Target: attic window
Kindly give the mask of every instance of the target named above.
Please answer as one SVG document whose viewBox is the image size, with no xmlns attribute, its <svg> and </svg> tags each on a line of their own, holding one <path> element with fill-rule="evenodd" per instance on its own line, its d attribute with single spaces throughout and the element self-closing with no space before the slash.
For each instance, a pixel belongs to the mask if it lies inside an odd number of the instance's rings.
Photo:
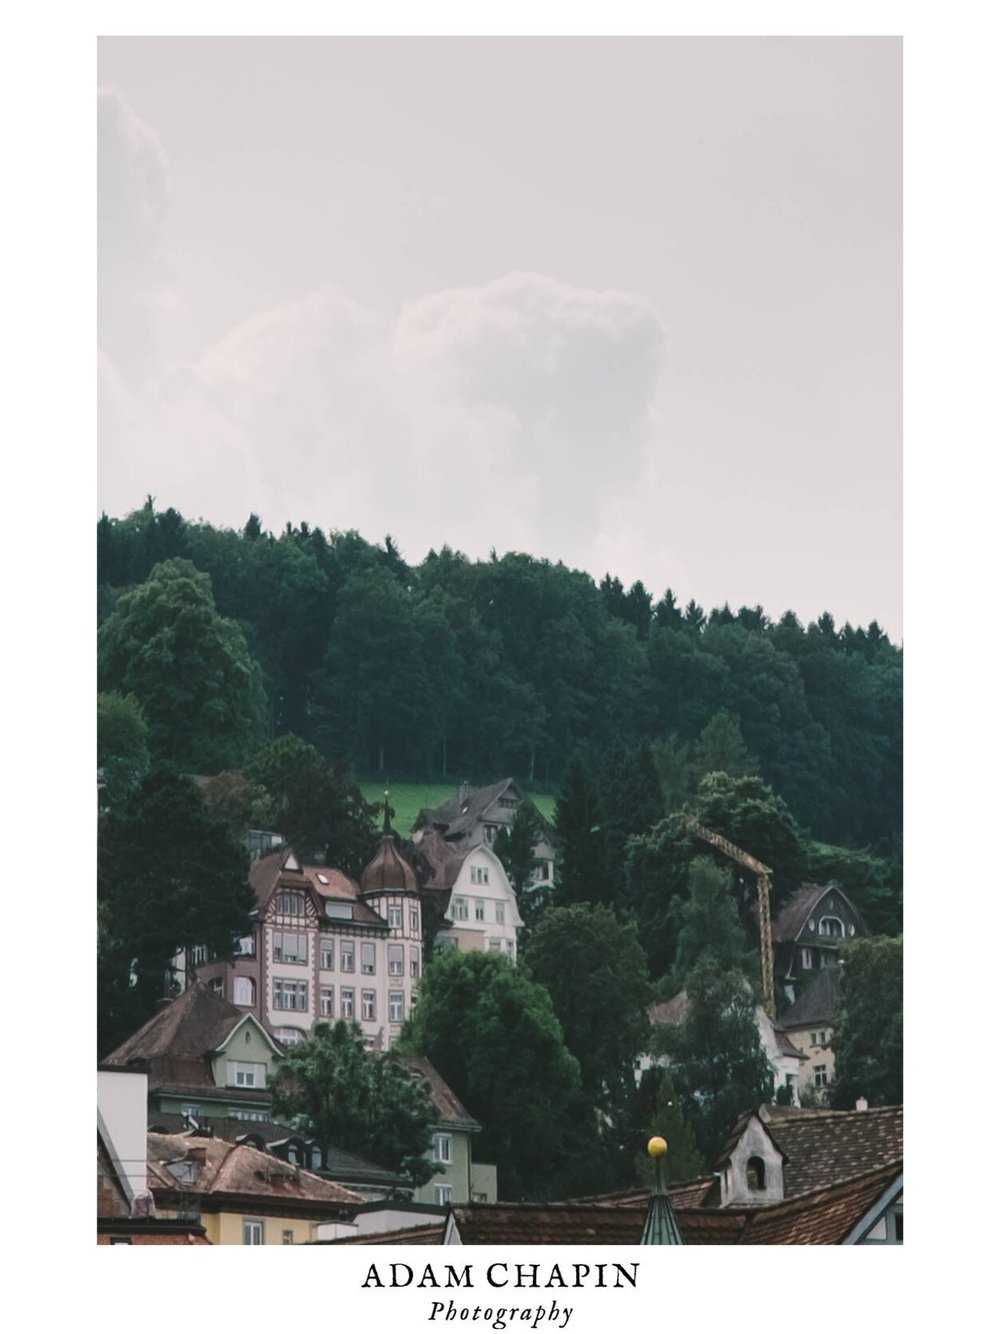
<svg viewBox="0 0 1000 1334">
<path fill-rule="evenodd" d="M 325 906 L 325 911 L 328 918 L 340 920 L 351 920 L 353 915 L 352 903 L 348 902 L 327 902 Z"/>
<path fill-rule="evenodd" d="M 748 1159 L 746 1166 L 747 1189 L 754 1191 L 763 1191 L 765 1187 L 765 1165 L 762 1158 L 755 1156 Z"/>
<path fill-rule="evenodd" d="M 327 886 L 330 882 L 327 876 L 321 873 L 317 873 L 317 878 L 320 883 Z"/>
</svg>

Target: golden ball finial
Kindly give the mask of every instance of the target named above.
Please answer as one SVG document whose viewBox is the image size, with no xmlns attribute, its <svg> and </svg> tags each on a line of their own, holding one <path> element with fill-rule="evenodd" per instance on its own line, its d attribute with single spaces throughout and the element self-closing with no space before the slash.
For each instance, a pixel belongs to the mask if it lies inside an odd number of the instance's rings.
<svg viewBox="0 0 1000 1334">
<path fill-rule="evenodd" d="M 662 1136 L 654 1136 L 648 1141 L 647 1150 L 650 1157 L 657 1159 L 666 1154 L 668 1147 L 667 1142 Z"/>
</svg>

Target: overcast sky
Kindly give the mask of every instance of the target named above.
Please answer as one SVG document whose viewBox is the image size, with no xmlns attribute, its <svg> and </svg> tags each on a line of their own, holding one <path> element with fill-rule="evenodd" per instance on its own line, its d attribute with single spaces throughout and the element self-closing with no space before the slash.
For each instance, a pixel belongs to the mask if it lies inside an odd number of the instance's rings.
<svg viewBox="0 0 1000 1334">
<path fill-rule="evenodd" d="M 901 638 L 901 43 L 895 39 L 297 39 L 110 38 L 99 45 L 99 506 L 118 516 L 151 494 L 190 517 L 240 528 L 253 510 L 275 531 L 288 520 L 396 539 L 412 563 L 446 543 L 475 557 L 515 548 L 697 600 L 706 606 L 745 603 L 867 624 L 873 617 Z"/>
</svg>

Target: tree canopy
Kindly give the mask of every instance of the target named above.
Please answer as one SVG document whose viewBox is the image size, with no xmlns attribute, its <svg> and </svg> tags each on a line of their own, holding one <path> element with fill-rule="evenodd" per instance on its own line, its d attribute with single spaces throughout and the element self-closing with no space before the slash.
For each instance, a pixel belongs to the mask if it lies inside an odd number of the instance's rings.
<svg viewBox="0 0 1000 1334">
<path fill-rule="evenodd" d="M 409 564 L 390 539 L 371 544 L 355 532 L 326 532 L 302 524 L 269 534 L 253 516 L 239 531 L 186 522 L 175 510 L 157 511 L 153 500 L 121 520 L 103 516 L 98 526 L 99 615 L 102 626 L 102 689 L 135 694 L 148 717 L 151 751 L 203 772 L 235 767 L 252 745 L 262 715 L 275 736 L 292 731 L 327 755 L 341 755 L 365 774 L 424 779 L 456 773 L 486 782 L 503 773 L 556 788 L 578 749 L 639 751 L 645 742 L 671 746 L 671 759 L 684 758 L 684 782 L 671 781 L 670 800 L 686 798 L 701 775 L 720 769 L 736 780 L 753 772 L 786 801 L 795 820 L 818 838 L 857 849 L 897 837 L 901 828 L 902 654 L 879 627 L 837 626 L 825 612 L 807 625 L 790 611 L 772 622 L 758 606 L 704 609 L 667 591 L 658 599 L 637 580 L 628 589 L 611 573 L 599 585 L 586 573 L 517 553 L 475 562 L 445 547 Z M 604 820 L 614 862 L 622 835 L 645 832 Z M 184 569 L 195 587 L 162 586 L 163 569 Z M 175 749 L 163 723 L 188 711 L 193 723 L 178 727 Z M 237 683 L 249 660 L 266 694 Z M 194 570 L 211 578 L 208 612 Z M 567 901 L 597 901 L 589 892 Z"/>
<path fill-rule="evenodd" d="M 202 944 L 219 957 L 231 957 L 237 939 L 250 931 L 254 897 L 248 881 L 248 856 L 222 823 L 212 820 L 194 783 L 165 767 L 153 768 L 121 809 L 113 809 L 104 817 L 98 851 L 99 954 L 98 963 L 100 1055 L 108 1053 L 153 1014 L 160 1000 L 169 995 L 174 955 L 183 948 Z"/>
<path fill-rule="evenodd" d="M 425 1087 L 388 1053 L 370 1053 L 365 1049 L 359 1026 L 340 1020 L 333 1024 L 317 1022 L 308 1036 L 286 1050 L 271 1081 L 274 1112 L 326 1143 L 365 1158 L 408 1178 L 415 1186 L 426 1183 L 435 1170 L 428 1157 L 435 1114 Z"/>
<path fill-rule="evenodd" d="M 836 1062 L 836 1076 L 830 1099 L 834 1107 L 851 1109 L 862 1096 L 873 1106 L 903 1104 L 903 957 L 902 938 L 869 937 L 843 944 L 840 1002 L 834 1021 L 832 1047 Z"/>
<path fill-rule="evenodd" d="M 579 1133 L 580 1065 L 567 1049 L 548 991 L 505 958 L 495 953 L 446 951 L 429 963 L 421 980 L 419 998 L 401 1033 L 399 1049 L 427 1057 L 484 1129 L 477 1139 L 477 1157 L 497 1164 L 499 1197 L 545 1199 L 570 1164 Z"/>
<path fill-rule="evenodd" d="M 579 1063 L 582 1091 L 590 1106 L 598 1112 L 600 1137 L 608 1154 L 631 1156 L 630 1122 L 635 1094 L 634 1059 L 648 1049 L 649 1031 L 647 1008 L 652 996 L 647 962 L 634 924 L 622 924 L 608 906 L 576 905 L 550 909 L 542 916 L 522 955 L 523 963 L 548 992 L 563 1031 L 567 1048 Z"/>
<path fill-rule="evenodd" d="M 250 655 L 240 626 L 217 613 L 209 579 L 187 560 L 172 559 L 156 565 L 144 583 L 122 594 L 100 629 L 98 640 L 98 677 L 102 689 L 135 695 L 149 726 L 149 746 L 155 757 L 196 773 L 213 773 L 240 761 L 262 737 L 266 704 L 258 666 Z"/>
</svg>

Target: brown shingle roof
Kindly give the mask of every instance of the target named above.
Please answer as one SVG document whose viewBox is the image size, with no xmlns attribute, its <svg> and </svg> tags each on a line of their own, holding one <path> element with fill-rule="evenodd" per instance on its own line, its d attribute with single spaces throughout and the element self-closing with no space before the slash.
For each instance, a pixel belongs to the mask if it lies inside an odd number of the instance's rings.
<svg viewBox="0 0 1000 1334">
<path fill-rule="evenodd" d="M 416 835 L 409 846 L 422 886 L 427 890 L 450 891 L 453 886 L 468 853 L 468 849 L 457 848 L 446 841 L 436 829 L 425 829 L 418 839 Z M 443 910 L 447 905 L 446 894 L 439 906 Z"/>
<path fill-rule="evenodd" d="M 318 1245 L 439 1245 L 443 1244 L 444 1226 L 444 1219 L 435 1223 L 379 1233 L 370 1233 L 355 1237 L 348 1237 L 312 1243 Z"/>
<path fill-rule="evenodd" d="M 464 1245 L 637 1245 L 640 1239 L 647 1212 L 647 1203 L 639 1207 L 565 1203 L 541 1205 L 525 1204 L 473 1204 L 456 1206 L 451 1210 Z"/>
<path fill-rule="evenodd" d="M 204 1063 L 204 1056 L 222 1046 L 237 1024 L 247 1014 L 208 987 L 196 981 L 194 985 L 153 1016 L 135 1033 L 106 1058 L 104 1064 L 116 1066 L 138 1065 L 151 1070 L 151 1063 L 164 1060 L 173 1062 L 180 1083 L 214 1085 L 210 1070 Z"/>
<path fill-rule="evenodd" d="M 426 1085 L 431 1102 L 442 1123 L 455 1125 L 477 1130 L 481 1128 L 478 1122 L 469 1114 L 450 1087 L 427 1059 L 419 1056 L 398 1055 L 393 1058 L 412 1074 L 422 1080 Z"/>
<path fill-rule="evenodd" d="M 363 1202 L 363 1197 L 339 1185 L 296 1167 L 249 1145 L 237 1145 L 213 1138 L 188 1135 L 167 1135 L 151 1132 L 147 1136 L 149 1163 L 149 1183 L 154 1194 L 175 1191 L 212 1198 L 226 1196 L 254 1197 L 270 1204 L 283 1202 L 326 1207 L 337 1213 Z M 193 1182 L 187 1183 L 174 1179 L 167 1165 L 186 1159 L 195 1162 L 196 1174 Z"/>
<path fill-rule="evenodd" d="M 763 1107 L 760 1112 L 774 1141 L 785 1156 L 784 1181 L 786 1199 L 903 1160 L 903 1108 L 899 1106 L 853 1111 L 810 1110 L 788 1107 Z"/>
<path fill-rule="evenodd" d="M 901 1160 L 847 1180 L 819 1188 L 791 1200 L 754 1211 L 740 1244 L 765 1245 L 836 1245 L 841 1243 L 902 1172 Z"/>
</svg>

